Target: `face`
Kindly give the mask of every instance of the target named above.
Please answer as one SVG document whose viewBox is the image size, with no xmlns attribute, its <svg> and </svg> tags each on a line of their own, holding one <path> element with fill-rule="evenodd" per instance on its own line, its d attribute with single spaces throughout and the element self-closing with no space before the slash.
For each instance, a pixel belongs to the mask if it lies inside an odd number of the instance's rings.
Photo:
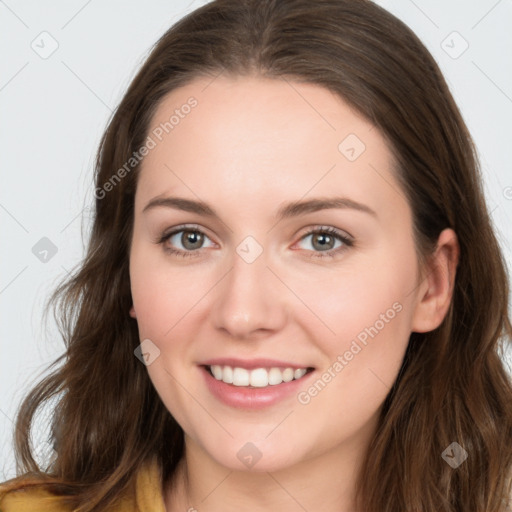
<svg viewBox="0 0 512 512">
<path fill-rule="evenodd" d="M 219 78 L 202 78 L 170 93 L 160 105 L 148 133 L 152 141 L 141 168 L 136 193 L 133 237 L 130 252 L 130 273 L 133 302 L 132 316 L 137 319 L 140 337 L 149 354 L 146 369 L 162 401 L 186 433 L 186 442 L 198 448 L 212 463 L 239 470 L 272 471 L 338 452 L 350 456 L 375 427 L 379 411 L 399 371 L 418 306 L 418 265 L 413 238 L 411 210 L 394 175 L 390 150 L 378 130 L 350 109 L 346 103 L 321 86 L 253 77 Z"/>
</svg>

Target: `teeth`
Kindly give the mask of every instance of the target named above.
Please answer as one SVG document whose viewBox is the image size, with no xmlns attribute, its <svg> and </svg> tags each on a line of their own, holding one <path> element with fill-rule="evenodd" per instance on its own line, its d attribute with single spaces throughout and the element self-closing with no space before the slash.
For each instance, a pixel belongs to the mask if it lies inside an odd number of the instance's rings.
<svg viewBox="0 0 512 512">
<path fill-rule="evenodd" d="M 217 380 L 222 380 L 223 376 L 223 372 L 221 367 L 217 365 L 214 365 L 210 367 L 213 375 Z"/>
<path fill-rule="evenodd" d="M 230 367 L 226 366 L 220 373 L 220 377 L 215 377 L 219 380 L 223 380 L 226 383 L 232 384 L 233 382 L 233 369 Z"/>
<path fill-rule="evenodd" d="M 282 372 L 278 369 L 280 368 L 271 368 L 269 372 L 268 373 L 268 382 L 270 385 L 274 385 L 281 384 L 283 381 Z"/>
<path fill-rule="evenodd" d="M 258 368 L 251 370 L 238 367 L 223 366 L 217 365 L 211 365 L 210 369 L 215 379 L 235 386 L 244 387 L 250 386 L 255 387 L 266 387 L 270 385 L 277 385 L 283 382 L 289 382 L 295 379 L 299 379 L 304 376 L 307 372 L 306 368 L 297 369 L 287 368 L 283 370 L 273 367 L 269 369 L 263 368 Z"/>
<path fill-rule="evenodd" d="M 250 382 L 250 375 L 248 371 L 246 369 L 235 367 L 233 370 L 233 384 L 237 386 L 248 386 Z"/>
<path fill-rule="evenodd" d="M 307 373 L 307 369 L 296 369 L 294 372 L 294 378 L 297 379 L 301 378 L 303 376 Z"/>
<path fill-rule="evenodd" d="M 250 385 L 254 387 L 265 387 L 269 385 L 268 374 L 267 370 L 263 368 L 259 368 L 251 370 L 250 374 Z"/>
<path fill-rule="evenodd" d="M 283 381 L 285 382 L 289 382 L 294 379 L 294 370 L 291 368 L 286 368 L 283 372 Z"/>
</svg>

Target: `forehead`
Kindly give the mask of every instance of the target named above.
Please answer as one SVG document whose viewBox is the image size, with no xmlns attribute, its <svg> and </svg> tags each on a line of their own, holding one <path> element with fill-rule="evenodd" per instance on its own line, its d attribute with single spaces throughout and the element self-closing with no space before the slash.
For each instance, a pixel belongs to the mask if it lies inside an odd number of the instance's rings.
<svg viewBox="0 0 512 512">
<path fill-rule="evenodd" d="M 377 209 L 380 203 L 400 200 L 398 186 L 392 172 L 392 155 L 379 131 L 339 97 L 324 87 L 314 84 L 299 83 L 286 79 L 271 79 L 259 77 L 230 77 L 221 75 L 216 78 L 202 77 L 169 93 L 160 104 L 152 120 L 148 135 L 154 140 L 154 147 L 144 159 L 139 180 L 137 195 L 147 201 L 156 195 L 174 192 L 202 197 L 215 196 L 217 200 L 239 201 L 241 206 L 250 207 L 247 201 L 271 200 L 282 201 L 285 195 L 292 201 L 311 193 L 316 196 L 337 193 L 350 196 L 355 200 L 373 203 Z"/>
</svg>

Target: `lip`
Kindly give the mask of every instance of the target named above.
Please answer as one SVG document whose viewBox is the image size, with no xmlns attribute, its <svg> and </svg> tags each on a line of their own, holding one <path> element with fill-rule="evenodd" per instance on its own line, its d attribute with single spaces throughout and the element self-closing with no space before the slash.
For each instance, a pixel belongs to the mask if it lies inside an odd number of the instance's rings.
<svg viewBox="0 0 512 512">
<path fill-rule="evenodd" d="M 234 358 L 216 358 L 198 363 L 202 366 L 211 366 L 216 365 L 223 366 L 238 367 L 250 370 L 258 368 L 270 368 L 274 367 L 282 369 L 289 368 L 295 369 L 308 368 L 312 368 L 311 366 L 272 359 L 264 358 L 258 358 L 249 360 L 245 360 Z"/>
<path fill-rule="evenodd" d="M 315 370 L 311 371 L 298 380 L 293 380 L 289 382 L 268 386 L 264 388 L 256 388 L 240 387 L 225 383 L 214 378 L 211 374 L 207 366 L 200 366 L 199 368 L 205 380 L 206 385 L 213 396 L 218 400 L 224 404 L 237 409 L 250 410 L 260 410 L 276 404 L 292 396 L 296 396 L 298 392 L 306 386 L 307 382 L 315 372 Z M 275 368 L 275 360 L 270 366 Z M 253 368 L 265 367 L 260 365 Z M 294 367 L 294 365 L 290 365 L 286 367 Z M 230 363 L 223 363 L 230 366 Z M 295 365 L 295 369 L 300 367 Z"/>
</svg>

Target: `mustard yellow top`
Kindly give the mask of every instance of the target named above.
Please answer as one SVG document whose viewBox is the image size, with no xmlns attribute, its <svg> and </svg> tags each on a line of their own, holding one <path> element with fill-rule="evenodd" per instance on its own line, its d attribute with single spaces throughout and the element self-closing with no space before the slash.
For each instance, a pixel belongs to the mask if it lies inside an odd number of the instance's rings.
<svg viewBox="0 0 512 512">
<path fill-rule="evenodd" d="M 166 512 L 161 487 L 161 482 L 159 469 L 156 460 L 143 467 L 137 474 L 135 492 L 131 498 L 126 498 L 115 508 L 109 512 Z M 0 512 L 73 512 L 70 508 L 59 503 L 59 498 L 44 490 L 33 489 L 21 490 L 5 493 L 5 484 L 0 484 Z"/>
</svg>

